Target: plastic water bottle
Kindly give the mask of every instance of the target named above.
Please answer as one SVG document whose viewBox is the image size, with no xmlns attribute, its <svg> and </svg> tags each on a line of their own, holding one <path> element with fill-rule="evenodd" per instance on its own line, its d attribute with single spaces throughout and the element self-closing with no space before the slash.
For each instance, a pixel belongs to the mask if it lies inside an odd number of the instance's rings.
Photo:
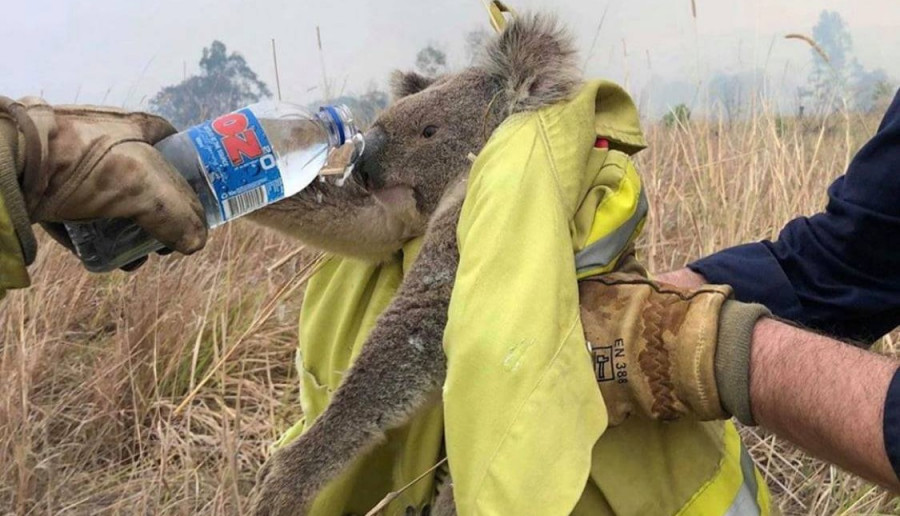
<svg viewBox="0 0 900 516">
<path fill-rule="evenodd" d="M 204 208 L 207 226 L 211 229 L 303 190 L 319 175 L 331 150 L 352 142 L 354 150 L 347 172 L 362 151 L 364 142 L 348 108 L 342 105 L 322 107 L 316 114 L 296 105 L 282 102 L 261 102 L 203 123 L 162 140 L 155 146 L 184 177 L 195 192 Z M 105 219 L 85 222 L 67 222 L 66 227 L 77 254 L 87 269 L 93 272 L 105 272 L 124 266 L 165 247 L 129 219 Z"/>
</svg>

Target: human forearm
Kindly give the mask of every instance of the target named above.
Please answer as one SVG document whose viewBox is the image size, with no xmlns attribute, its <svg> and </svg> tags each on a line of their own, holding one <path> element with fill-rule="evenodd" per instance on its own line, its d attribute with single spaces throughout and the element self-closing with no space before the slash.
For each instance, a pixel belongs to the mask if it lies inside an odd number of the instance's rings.
<svg viewBox="0 0 900 516">
<path fill-rule="evenodd" d="M 894 473 L 885 452 L 883 429 L 885 398 L 889 384 L 898 366 L 896 361 L 772 319 L 761 319 L 754 328 L 751 345 L 750 370 L 750 398 L 753 415 L 757 423 L 817 456 L 899 492 L 900 482 Z M 686 268 L 659 275 L 659 281 L 689 288 L 695 288 L 707 282 L 703 276 Z"/>
<path fill-rule="evenodd" d="M 900 491 L 900 483 L 892 468 L 885 451 L 883 428 L 885 399 L 889 384 L 898 366 L 895 361 L 771 319 L 763 319 L 755 326 L 751 349 L 750 392 L 753 415 L 758 423 L 815 455 L 895 491 Z"/>
</svg>

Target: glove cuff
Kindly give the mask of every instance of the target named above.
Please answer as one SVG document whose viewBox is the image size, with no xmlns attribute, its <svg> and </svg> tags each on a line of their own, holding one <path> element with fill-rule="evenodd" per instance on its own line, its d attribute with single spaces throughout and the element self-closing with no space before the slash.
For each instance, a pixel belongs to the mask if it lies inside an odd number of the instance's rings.
<svg viewBox="0 0 900 516">
<path fill-rule="evenodd" d="M 750 370 L 750 351 L 753 329 L 760 318 L 771 316 L 771 312 L 763 305 L 742 303 L 735 301 L 726 301 L 722 307 L 719 319 L 718 343 L 715 355 L 715 377 L 721 403 L 725 410 L 743 424 L 751 426 L 757 425 L 751 411 L 749 374 Z"/>
<path fill-rule="evenodd" d="M 19 172 L 21 176 L 20 183 L 22 193 L 28 213 L 32 214 L 35 207 L 46 191 L 49 183 L 49 176 L 45 166 L 49 149 L 49 143 L 51 128 L 42 126 L 44 130 L 40 129 L 24 104 L 0 95 L 0 112 L 7 114 L 14 122 L 23 138 L 19 138 L 18 155 L 24 155 L 24 165 Z M 52 114 L 51 108 L 38 99 L 29 97 L 35 101 L 31 109 L 38 109 L 42 108 Z"/>
<path fill-rule="evenodd" d="M 14 120 L 6 117 L 0 117 L 0 196 L 3 200 L 3 205 L 9 216 L 19 242 L 25 265 L 30 265 L 35 260 L 37 249 L 37 242 L 31 226 L 24 197 L 20 188 L 19 177 L 22 173 L 24 168 L 24 140 Z"/>
</svg>

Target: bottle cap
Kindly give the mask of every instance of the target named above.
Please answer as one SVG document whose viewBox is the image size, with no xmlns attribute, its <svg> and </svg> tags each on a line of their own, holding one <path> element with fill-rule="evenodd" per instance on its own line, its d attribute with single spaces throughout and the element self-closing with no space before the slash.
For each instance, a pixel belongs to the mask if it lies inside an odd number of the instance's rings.
<svg viewBox="0 0 900 516">
<path fill-rule="evenodd" d="M 351 140 L 359 131 L 354 121 L 352 113 L 346 105 L 339 104 L 337 105 L 327 105 L 320 108 L 320 112 L 324 112 L 333 122 L 337 134 L 339 146 Z"/>
<path fill-rule="evenodd" d="M 341 104 L 321 106 L 319 116 L 332 123 L 327 124 L 330 135 L 332 147 L 325 165 L 319 174 L 323 176 L 334 175 L 342 175 L 338 184 L 342 184 L 352 171 L 355 164 L 365 149 L 365 140 L 363 135 L 356 126 L 352 113 L 346 105 Z"/>
</svg>

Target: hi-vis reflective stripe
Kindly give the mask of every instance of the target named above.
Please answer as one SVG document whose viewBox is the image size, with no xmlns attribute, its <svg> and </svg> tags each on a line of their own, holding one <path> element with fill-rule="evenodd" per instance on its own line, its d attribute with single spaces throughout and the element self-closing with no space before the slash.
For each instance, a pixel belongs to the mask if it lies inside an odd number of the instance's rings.
<svg viewBox="0 0 900 516">
<path fill-rule="evenodd" d="M 637 206 L 631 216 L 611 233 L 592 243 L 576 254 L 576 266 L 579 277 L 586 273 L 595 274 L 611 267 L 624 249 L 639 232 L 639 227 L 646 217 L 649 206 L 643 189 L 641 189 Z"/>
<path fill-rule="evenodd" d="M 742 445 L 740 437 L 732 422 L 728 421 L 724 424 L 723 447 L 723 455 L 717 471 L 707 482 L 700 487 L 692 499 L 678 512 L 678 516 L 699 515 L 752 516 L 770 516 L 770 495 L 766 486 L 757 472 L 749 455 Z"/>
<path fill-rule="evenodd" d="M 745 447 L 742 445 L 740 449 L 740 457 L 741 471 L 743 478 L 743 482 L 725 516 L 732 516 L 755 515 L 761 514 L 757 498 L 758 496 L 758 486 L 754 464 Z"/>
</svg>

